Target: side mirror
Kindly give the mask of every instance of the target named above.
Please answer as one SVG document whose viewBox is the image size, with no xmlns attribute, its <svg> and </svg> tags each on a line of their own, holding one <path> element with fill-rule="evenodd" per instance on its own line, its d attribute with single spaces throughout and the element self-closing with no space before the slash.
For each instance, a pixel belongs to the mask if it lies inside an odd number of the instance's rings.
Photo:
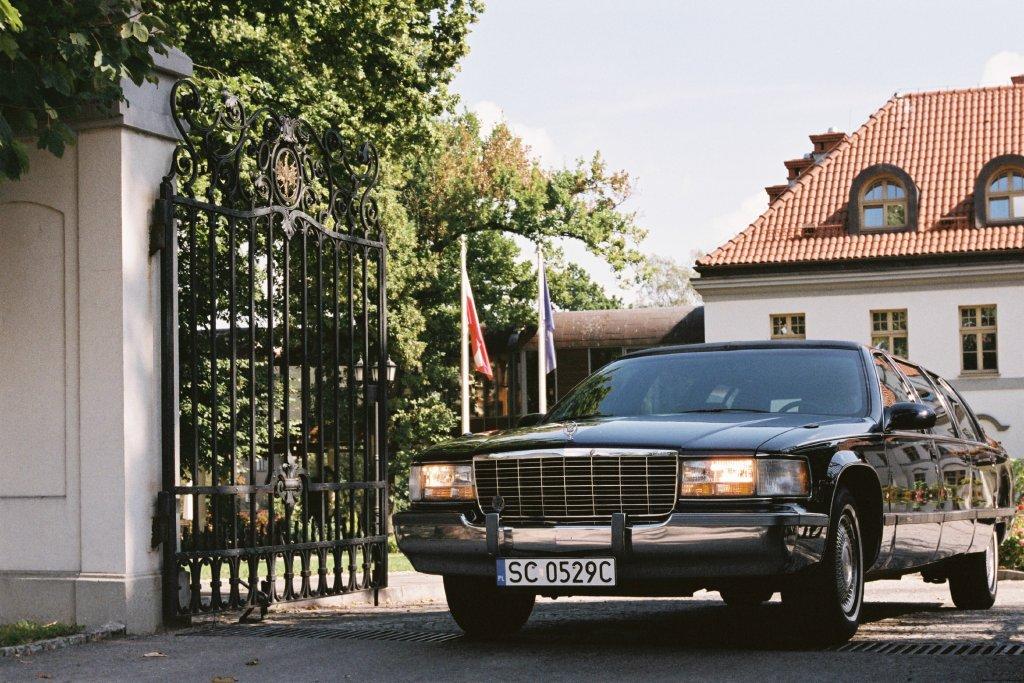
<svg viewBox="0 0 1024 683">
<path fill-rule="evenodd" d="M 899 402 L 885 408 L 884 414 L 884 431 L 908 431 L 929 429 L 935 425 L 937 415 L 933 409 L 923 404 L 912 402 Z"/>
<path fill-rule="evenodd" d="M 516 425 L 518 427 L 530 427 L 541 423 L 546 416 L 546 413 L 529 413 L 520 417 Z"/>
</svg>

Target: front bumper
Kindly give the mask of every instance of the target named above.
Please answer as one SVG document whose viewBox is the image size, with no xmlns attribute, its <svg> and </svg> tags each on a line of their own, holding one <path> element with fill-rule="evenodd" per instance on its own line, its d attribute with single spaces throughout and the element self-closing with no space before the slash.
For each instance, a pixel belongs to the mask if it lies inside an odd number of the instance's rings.
<svg viewBox="0 0 1024 683">
<path fill-rule="evenodd" d="M 624 516 L 616 515 L 608 526 L 573 526 L 515 527 L 502 525 L 496 515 L 489 515 L 487 525 L 472 524 L 462 513 L 451 511 L 409 511 L 396 514 L 393 520 L 399 545 L 417 571 L 428 573 L 494 576 L 497 557 L 616 557 L 619 581 L 626 583 L 671 579 L 693 579 L 713 581 L 718 578 L 784 575 L 796 572 L 821 559 L 828 525 L 828 515 L 808 512 L 794 504 L 781 511 L 765 512 L 677 512 L 661 523 L 626 525 Z"/>
</svg>

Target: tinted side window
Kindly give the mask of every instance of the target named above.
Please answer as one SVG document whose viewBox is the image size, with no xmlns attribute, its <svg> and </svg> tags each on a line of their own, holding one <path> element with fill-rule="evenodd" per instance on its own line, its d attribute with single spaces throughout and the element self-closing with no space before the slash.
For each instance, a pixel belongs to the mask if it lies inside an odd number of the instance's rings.
<svg viewBox="0 0 1024 683">
<path fill-rule="evenodd" d="M 978 433 L 971 417 L 961 400 L 944 379 L 933 376 L 932 377 L 938 383 L 942 392 L 951 408 L 955 421 L 959 425 L 963 438 L 975 441 L 983 441 Z"/>
<path fill-rule="evenodd" d="M 882 396 L 883 406 L 887 407 L 899 402 L 914 401 L 909 390 L 893 366 L 882 356 L 876 355 L 874 359 L 876 373 L 878 377 Z"/>
<path fill-rule="evenodd" d="M 920 368 L 900 362 L 896 362 L 907 377 L 917 394 L 921 402 L 930 407 L 935 411 L 937 417 L 935 425 L 932 430 L 933 434 L 943 436 L 958 437 L 947 412 L 946 405 L 941 399 L 937 389 Z"/>
</svg>

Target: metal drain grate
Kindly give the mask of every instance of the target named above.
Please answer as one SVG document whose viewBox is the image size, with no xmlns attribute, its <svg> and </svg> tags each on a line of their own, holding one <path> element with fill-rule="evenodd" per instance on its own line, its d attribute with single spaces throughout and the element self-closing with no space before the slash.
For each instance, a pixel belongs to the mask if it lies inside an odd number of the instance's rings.
<svg viewBox="0 0 1024 683">
<path fill-rule="evenodd" d="M 965 643 L 906 641 L 865 641 L 849 642 L 829 649 L 835 652 L 850 652 L 895 655 L 944 655 L 967 656 L 1019 655 L 1024 655 L 1024 643 L 997 642 L 979 643 Z"/>
<path fill-rule="evenodd" d="M 388 641 L 437 643 L 454 640 L 462 637 L 460 633 L 432 631 L 417 631 L 394 629 L 366 629 L 308 626 L 274 625 L 257 626 L 237 624 L 217 627 L 212 629 L 188 631 L 180 634 L 185 636 L 194 635 L 238 637 L 326 639 L 330 640 L 351 639 Z"/>
</svg>

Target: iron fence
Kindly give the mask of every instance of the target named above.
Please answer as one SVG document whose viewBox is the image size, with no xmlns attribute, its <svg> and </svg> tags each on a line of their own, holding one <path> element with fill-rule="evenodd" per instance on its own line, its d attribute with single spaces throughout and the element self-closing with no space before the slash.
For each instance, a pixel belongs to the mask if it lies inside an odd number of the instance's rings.
<svg viewBox="0 0 1024 683">
<path fill-rule="evenodd" d="M 163 489 L 159 502 L 157 540 L 163 543 L 165 616 L 170 620 L 214 611 L 262 609 L 276 601 L 308 599 L 384 587 L 387 581 L 387 344 L 386 247 L 373 190 L 379 174 L 378 154 L 370 142 L 351 148 L 335 130 L 319 134 L 306 122 L 262 108 L 250 114 L 238 98 L 225 92 L 212 97 L 191 80 L 177 82 L 171 94 L 172 114 L 182 138 L 162 187 L 154 247 L 161 248 L 163 431 Z"/>
</svg>

